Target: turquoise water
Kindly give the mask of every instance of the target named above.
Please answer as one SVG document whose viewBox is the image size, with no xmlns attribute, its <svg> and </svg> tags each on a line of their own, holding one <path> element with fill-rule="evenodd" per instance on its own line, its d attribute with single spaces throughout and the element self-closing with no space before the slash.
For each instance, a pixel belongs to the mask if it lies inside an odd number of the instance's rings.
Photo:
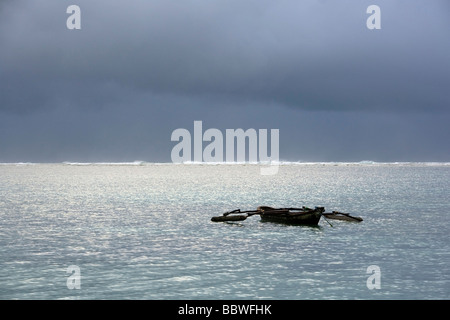
<svg viewBox="0 0 450 320">
<path fill-rule="evenodd" d="M 262 176 L 259 165 L 154 164 L 138 162 L 125 164 L 0 164 L 0 299 L 450 299 L 450 242 L 450 165 L 446 163 L 333 163 L 283 164 L 276 175 Z M 278 207 L 323 206 L 329 211 L 339 210 L 363 217 L 364 222 L 354 223 L 332 220 L 332 227 L 322 218 L 317 228 L 259 222 L 257 215 L 239 223 L 213 223 L 211 217 L 233 209 L 255 209 L 259 204 Z M 369 289 L 367 268 L 373 265 L 380 267 L 379 289 Z M 68 266 L 78 266 L 79 272 L 75 289 L 69 289 L 68 282 L 75 275 L 67 272 Z"/>
</svg>

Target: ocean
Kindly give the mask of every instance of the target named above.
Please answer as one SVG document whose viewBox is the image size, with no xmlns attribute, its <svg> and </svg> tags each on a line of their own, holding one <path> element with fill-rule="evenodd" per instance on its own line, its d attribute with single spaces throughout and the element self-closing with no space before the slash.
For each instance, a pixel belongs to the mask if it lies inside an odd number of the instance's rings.
<svg viewBox="0 0 450 320">
<path fill-rule="evenodd" d="M 122 163 L 66 163 L 53 164 L 16 163 L 0 165 L 0 299 L 186 299 L 190 300 L 205 299 L 274 299 L 278 300 L 309 299 L 450 299 L 450 163 L 281 163 L 277 175 L 261 175 L 258 164 L 159 164 L 142 162 Z M 261 205 L 276 207 L 324 206 L 327 212 L 337 210 L 364 218 L 361 223 L 321 219 L 317 227 L 287 225 L 261 221 L 257 215 L 236 223 L 210 222 L 211 217 L 235 209 L 252 210 Z"/>
</svg>

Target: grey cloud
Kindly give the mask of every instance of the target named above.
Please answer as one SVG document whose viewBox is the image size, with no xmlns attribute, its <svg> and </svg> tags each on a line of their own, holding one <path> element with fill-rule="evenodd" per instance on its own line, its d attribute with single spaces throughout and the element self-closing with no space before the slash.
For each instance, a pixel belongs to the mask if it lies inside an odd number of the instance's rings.
<svg viewBox="0 0 450 320">
<path fill-rule="evenodd" d="M 0 6 L 0 161 L 170 161 L 170 131 L 181 127 L 190 129 L 194 120 L 203 120 L 205 128 L 280 128 L 280 156 L 285 160 L 376 160 L 381 161 L 448 160 L 448 128 L 450 97 L 450 33 L 449 6 L 447 0 L 375 1 L 382 9 L 382 30 L 366 29 L 366 9 L 374 1 L 358 0 L 328 1 L 265 0 L 107 1 L 49 1 L 1 1 Z M 81 7 L 81 30 L 68 30 L 66 8 L 71 3 Z"/>
<path fill-rule="evenodd" d="M 207 95 L 257 101 L 274 101 L 281 104 L 311 110 L 339 110 L 442 111 L 447 109 L 450 101 L 446 88 L 450 82 L 450 65 L 449 22 L 442 10 L 447 9 L 442 1 L 416 1 L 412 4 L 388 1 L 377 1 L 382 9 L 382 30 L 370 31 L 365 26 L 367 1 L 252 1 L 133 1 L 129 3 L 77 1 L 82 10 L 82 30 L 70 31 L 65 28 L 65 3 L 50 1 L 43 3 L 10 4 L 10 10 L 22 10 L 13 17 L 3 20 L 0 38 L 6 49 L 1 54 L 4 86 L 1 100 L 2 109 L 26 108 L 25 96 L 39 105 L 64 91 L 52 90 L 53 83 L 67 85 L 67 91 L 90 82 L 93 87 L 113 83 L 123 87 L 148 92 L 188 95 Z M 18 88 L 26 89 L 21 98 L 14 103 Z"/>
</svg>

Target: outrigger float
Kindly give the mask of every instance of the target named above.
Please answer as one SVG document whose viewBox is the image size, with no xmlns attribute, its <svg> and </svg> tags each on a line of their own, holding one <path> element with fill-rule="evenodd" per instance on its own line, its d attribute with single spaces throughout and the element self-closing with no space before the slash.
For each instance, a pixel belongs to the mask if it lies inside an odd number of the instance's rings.
<svg viewBox="0 0 450 320">
<path fill-rule="evenodd" d="M 351 216 L 351 215 L 347 213 L 343 213 L 338 211 L 334 211 L 331 213 L 323 213 L 323 216 L 328 219 L 343 220 L 343 221 L 356 222 L 360 222 L 364 220 L 360 217 Z"/>
<path fill-rule="evenodd" d="M 360 222 L 364 220 L 359 217 L 354 217 L 347 213 L 343 213 L 336 211 L 329 213 L 325 213 L 325 207 L 316 207 L 313 209 L 303 206 L 302 208 L 276 208 L 265 206 L 260 206 L 255 210 L 242 211 L 238 209 L 224 213 L 220 216 L 212 217 L 210 221 L 217 222 L 225 222 L 242 221 L 253 215 L 259 215 L 262 221 L 274 222 L 299 225 L 317 225 L 319 222 L 322 216 L 328 221 L 327 219 L 333 219 L 354 222 Z"/>
</svg>

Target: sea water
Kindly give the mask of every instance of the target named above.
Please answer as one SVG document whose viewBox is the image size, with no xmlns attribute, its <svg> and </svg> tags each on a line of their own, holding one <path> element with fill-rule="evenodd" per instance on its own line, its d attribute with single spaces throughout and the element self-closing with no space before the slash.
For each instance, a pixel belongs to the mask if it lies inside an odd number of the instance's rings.
<svg viewBox="0 0 450 320">
<path fill-rule="evenodd" d="M 0 299 L 450 299 L 450 196 L 450 163 L 281 163 L 277 175 L 260 175 L 260 166 L 253 164 L 157 164 L 137 162 L 117 164 L 106 163 L 0 164 Z M 260 221 L 257 215 L 236 223 L 214 223 L 210 218 L 234 209 L 253 210 L 260 205 L 277 207 L 324 206 L 327 212 L 338 210 L 362 217 L 364 221 L 360 223 L 321 219 L 317 227 L 293 226 Z M 379 270 L 377 274 L 372 273 L 373 265 Z"/>
</svg>

